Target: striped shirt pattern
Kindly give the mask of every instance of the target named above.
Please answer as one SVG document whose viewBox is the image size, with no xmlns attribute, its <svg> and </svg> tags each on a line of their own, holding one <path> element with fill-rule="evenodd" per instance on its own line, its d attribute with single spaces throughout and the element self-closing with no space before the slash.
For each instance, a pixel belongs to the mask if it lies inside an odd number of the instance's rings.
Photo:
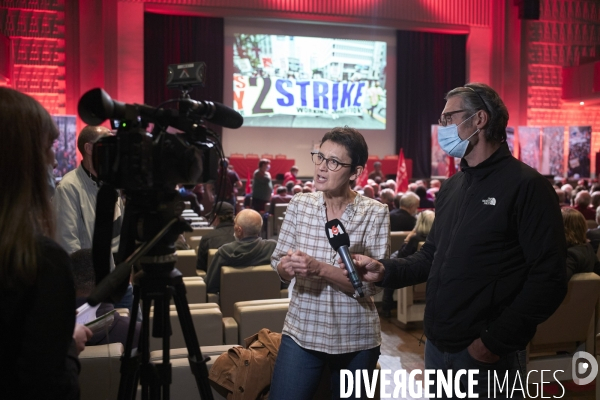
<svg viewBox="0 0 600 400">
<path fill-rule="evenodd" d="M 333 354 L 341 354 L 374 348 L 381 344 L 381 339 L 379 318 L 372 296 L 382 290 L 369 283 L 363 283 L 364 298 L 355 298 L 343 292 L 320 277 L 297 277 L 284 326 L 283 333 L 288 335 L 302 348 Z M 322 192 L 298 194 L 294 196 L 287 209 L 285 217 L 271 261 L 272 267 L 276 270 L 281 258 L 287 254 L 288 250 L 299 250 L 320 261 L 338 267 L 338 255 L 330 245 L 325 230 L 327 220 L 326 209 Z M 350 252 L 369 256 L 375 259 L 388 258 L 390 246 L 389 212 L 387 206 L 377 201 L 358 194 L 352 203 L 348 205 L 340 219 L 350 237 Z"/>
</svg>

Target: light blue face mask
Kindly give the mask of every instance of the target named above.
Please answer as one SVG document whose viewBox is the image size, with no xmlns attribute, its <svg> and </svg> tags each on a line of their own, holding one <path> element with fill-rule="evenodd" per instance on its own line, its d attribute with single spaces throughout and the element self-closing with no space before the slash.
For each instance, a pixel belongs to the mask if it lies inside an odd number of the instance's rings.
<svg viewBox="0 0 600 400">
<path fill-rule="evenodd" d="M 468 140 L 480 131 L 478 128 L 471 136 L 464 140 L 461 139 L 458 133 L 458 126 L 462 124 L 477 114 L 473 114 L 458 125 L 454 124 L 446 126 L 438 126 L 438 142 L 442 150 L 452 157 L 462 158 L 464 156 L 469 144 Z"/>
</svg>

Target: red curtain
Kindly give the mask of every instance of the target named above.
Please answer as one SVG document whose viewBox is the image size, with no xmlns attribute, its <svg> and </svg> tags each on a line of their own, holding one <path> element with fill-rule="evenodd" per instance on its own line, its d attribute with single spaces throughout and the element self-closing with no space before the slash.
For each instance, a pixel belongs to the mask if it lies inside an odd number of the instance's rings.
<svg viewBox="0 0 600 400">
<path fill-rule="evenodd" d="M 180 97 L 181 92 L 166 88 L 167 65 L 174 64 L 201 61 L 206 62 L 206 87 L 195 87 L 190 94 L 193 99 L 223 102 L 224 56 L 224 20 L 220 18 L 181 16 L 145 13 L 144 20 L 144 100 L 147 105 L 156 106 L 169 99 Z M 220 126 L 206 122 L 207 126 L 220 135 L 222 131 Z"/>
</svg>

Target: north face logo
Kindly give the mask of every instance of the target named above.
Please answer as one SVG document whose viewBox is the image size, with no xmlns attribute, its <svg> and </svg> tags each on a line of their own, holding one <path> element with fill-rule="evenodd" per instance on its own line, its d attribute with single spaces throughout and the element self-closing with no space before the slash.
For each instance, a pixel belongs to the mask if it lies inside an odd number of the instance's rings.
<svg viewBox="0 0 600 400">
<path fill-rule="evenodd" d="M 496 199 L 492 197 L 491 197 L 487 199 L 483 199 L 482 201 L 484 205 L 490 205 L 495 206 L 496 204 Z"/>
</svg>

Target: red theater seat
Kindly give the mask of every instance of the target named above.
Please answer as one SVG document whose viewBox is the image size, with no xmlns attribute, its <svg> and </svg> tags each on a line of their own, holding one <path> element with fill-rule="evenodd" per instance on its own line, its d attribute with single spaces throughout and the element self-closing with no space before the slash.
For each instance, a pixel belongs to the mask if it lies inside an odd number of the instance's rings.
<svg viewBox="0 0 600 400">
<path fill-rule="evenodd" d="M 392 159 L 396 160 L 398 159 L 398 155 L 386 155 L 385 154 L 384 159 L 389 160 L 387 159 Z"/>
<path fill-rule="evenodd" d="M 287 159 L 287 156 L 284 154 L 277 154 L 275 157 L 275 159 Z"/>
<path fill-rule="evenodd" d="M 231 153 L 229 157 L 232 158 L 244 158 L 244 154 L 240 153 Z"/>
<path fill-rule="evenodd" d="M 263 154 L 262 156 L 261 154 L 261 159 L 267 159 L 272 160 L 274 158 L 272 154 Z"/>
<path fill-rule="evenodd" d="M 255 159 L 254 158 L 258 159 L 258 154 L 246 154 L 246 158 L 251 158 Z"/>
</svg>

